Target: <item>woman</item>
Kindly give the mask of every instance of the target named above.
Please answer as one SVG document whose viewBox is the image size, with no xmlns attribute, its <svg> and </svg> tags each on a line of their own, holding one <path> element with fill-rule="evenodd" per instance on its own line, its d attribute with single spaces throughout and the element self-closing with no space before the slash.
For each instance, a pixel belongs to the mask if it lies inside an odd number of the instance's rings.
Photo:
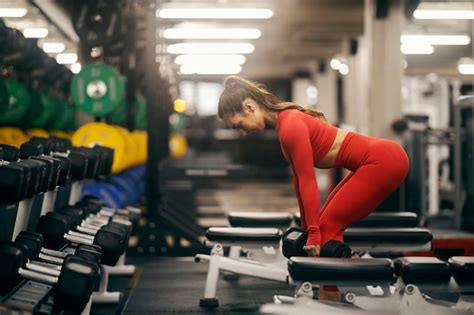
<svg viewBox="0 0 474 315">
<path fill-rule="evenodd" d="M 316 110 L 303 107 L 295 103 L 283 102 L 260 85 L 236 76 L 226 78 L 224 89 L 220 97 L 218 107 L 218 115 L 229 127 L 239 130 L 243 134 L 262 131 L 267 124 L 275 126 L 284 157 L 292 166 L 294 189 L 297 195 L 301 216 L 301 227 L 309 233 L 305 249 L 309 256 L 319 256 L 321 246 L 331 239 L 343 242 L 343 232 L 349 226 L 367 216 L 402 183 L 408 172 L 409 160 L 403 148 L 395 142 L 384 139 L 371 137 L 340 129 L 327 123 L 323 114 Z M 314 167 L 321 168 L 345 168 L 351 171 L 331 192 L 320 210 L 320 199 Z"/>
</svg>

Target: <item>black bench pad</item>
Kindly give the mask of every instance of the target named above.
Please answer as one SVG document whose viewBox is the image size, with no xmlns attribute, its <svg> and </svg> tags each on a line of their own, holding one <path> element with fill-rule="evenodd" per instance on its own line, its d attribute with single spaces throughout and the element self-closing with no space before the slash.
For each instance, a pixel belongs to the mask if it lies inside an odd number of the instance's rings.
<svg viewBox="0 0 474 315">
<path fill-rule="evenodd" d="M 229 222 L 232 227 L 285 227 L 290 226 L 293 218 L 293 214 L 289 213 L 279 212 L 268 212 L 270 213 L 262 212 L 232 212 L 228 214 L 228 218 Z"/>
<path fill-rule="evenodd" d="M 432 241 L 432 235 L 429 230 L 420 228 L 348 228 L 344 233 L 344 241 L 348 243 L 364 242 L 391 243 L 389 244 L 398 243 L 427 243 Z"/>
<path fill-rule="evenodd" d="M 350 226 L 353 227 L 369 227 L 374 228 L 378 227 L 399 228 L 409 228 L 418 226 L 418 218 L 416 213 L 410 212 L 387 212 L 381 213 L 373 212 L 363 219 Z M 298 225 L 300 225 L 300 213 L 295 213 L 295 220 Z"/>
<path fill-rule="evenodd" d="M 449 264 L 435 257 L 402 257 L 394 260 L 395 275 L 402 277 L 404 283 L 409 284 L 436 283 L 442 283 L 449 282 L 451 277 L 450 266 Z"/>
<path fill-rule="evenodd" d="M 288 262 L 288 270 L 293 280 L 300 281 L 311 281 L 329 283 L 343 282 L 347 284 L 368 285 L 383 284 L 390 283 L 393 277 L 393 270 L 391 260 L 382 258 L 371 259 L 349 258 L 333 258 L 311 257 L 291 257 Z"/>
<path fill-rule="evenodd" d="M 254 242 L 254 241 L 258 242 L 273 241 L 278 242 L 281 238 L 282 234 L 281 230 L 274 228 L 245 228 L 223 227 L 215 227 L 209 228 L 206 232 L 206 238 L 211 241 L 219 241 L 240 242 L 245 241 Z"/>
<path fill-rule="evenodd" d="M 451 267 L 452 274 L 453 276 L 459 284 L 465 284 L 474 285 L 474 257 L 470 256 L 454 256 L 449 259 L 449 263 Z"/>
</svg>

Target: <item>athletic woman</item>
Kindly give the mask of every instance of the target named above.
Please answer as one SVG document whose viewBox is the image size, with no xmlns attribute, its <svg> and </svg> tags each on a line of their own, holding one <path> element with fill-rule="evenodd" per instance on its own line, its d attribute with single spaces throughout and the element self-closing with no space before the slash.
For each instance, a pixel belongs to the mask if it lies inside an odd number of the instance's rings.
<svg viewBox="0 0 474 315">
<path fill-rule="evenodd" d="M 305 248 L 309 256 L 319 256 L 321 246 L 331 239 L 343 242 L 343 232 L 349 226 L 367 216 L 402 183 L 408 173 L 409 161 L 404 149 L 394 141 L 372 137 L 340 129 L 328 123 L 322 113 L 314 109 L 304 107 L 295 103 L 282 101 L 258 84 L 236 76 L 226 78 L 224 89 L 220 97 L 218 107 L 218 116 L 230 127 L 238 130 L 243 134 L 262 131 L 267 124 L 275 127 L 284 157 L 290 163 L 293 173 L 293 182 L 300 209 L 302 228 L 308 232 L 307 242 Z M 344 168 L 351 171 L 331 192 L 321 209 L 315 168 Z"/>
</svg>

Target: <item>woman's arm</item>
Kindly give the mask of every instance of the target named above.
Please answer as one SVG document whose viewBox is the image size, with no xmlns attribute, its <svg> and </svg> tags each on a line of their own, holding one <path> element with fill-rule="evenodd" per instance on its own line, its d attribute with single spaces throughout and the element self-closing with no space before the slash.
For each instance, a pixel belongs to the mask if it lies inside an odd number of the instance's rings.
<svg viewBox="0 0 474 315">
<path fill-rule="evenodd" d="M 292 166 L 293 174 L 293 184 L 294 190 L 296 194 L 300 211 L 300 213 L 301 227 L 305 230 L 307 230 L 307 226 L 305 217 L 305 213 L 304 206 L 301 199 L 300 194 L 297 175 L 295 170 Z"/>
<path fill-rule="evenodd" d="M 319 225 L 320 197 L 314 167 L 313 153 L 310 138 L 309 131 L 305 123 L 297 119 L 294 119 L 281 126 L 279 133 L 281 144 L 285 151 L 293 168 L 296 179 L 296 184 L 298 188 L 297 193 L 301 202 L 300 209 L 304 209 L 304 220 L 307 226 L 308 236 L 307 245 L 320 245 L 321 239 Z"/>
</svg>

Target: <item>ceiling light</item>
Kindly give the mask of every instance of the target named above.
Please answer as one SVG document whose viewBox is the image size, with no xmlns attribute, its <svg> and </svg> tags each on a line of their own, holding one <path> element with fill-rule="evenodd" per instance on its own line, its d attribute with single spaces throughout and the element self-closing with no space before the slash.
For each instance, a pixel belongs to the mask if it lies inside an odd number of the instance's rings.
<svg viewBox="0 0 474 315">
<path fill-rule="evenodd" d="M 474 60 L 470 58 L 461 58 L 458 63 L 458 70 L 461 74 L 468 75 L 473 75 L 474 73 Z"/>
<path fill-rule="evenodd" d="M 81 71 L 82 67 L 80 63 L 77 62 L 72 64 L 70 70 L 71 68 L 71 70 L 74 74 L 78 74 Z"/>
<path fill-rule="evenodd" d="M 470 10 L 424 10 L 418 9 L 414 11 L 413 16 L 417 19 L 474 19 L 474 11 Z"/>
<path fill-rule="evenodd" d="M 341 61 L 337 58 L 332 58 L 334 59 L 331 59 L 330 63 L 330 67 L 334 70 L 338 70 L 340 65 L 341 65 Z"/>
<path fill-rule="evenodd" d="M 339 70 L 338 68 L 339 73 L 343 75 L 347 75 L 349 72 L 349 68 L 347 64 L 343 63 L 342 62 L 339 66 Z"/>
<path fill-rule="evenodd" d="M 169 39 L 258 39 L 261 35 L 261 31 L 257 29 L 247 28 L 239 28 L 217 29 L 210 29 L 188 28 L 176 28 L 172 29 L 166 29 L 163 34 L 163 37 Z"/>
<path fill-rule="evenodd" d="M 269 9 L 254 9 L 224 8 L 220 9 L 208 8 L 166 8 L 159 10 L 157 16 L 168 19 L 270 19 L 273 15 L 273 11 Z"/>
<path fill-rule="evenodd" d="M 209 75 L 226 74 L 226 75 L 231 74 L 236 74 L 240 73 L 242 69 L 240 65 L 236 64 L 220 64 L 213 63 L 209 64 L 185 64 L 180 67 L 180 72 L 183 74 L 205 74 Z"/>
<path fill-rule="evenodd" d="M 220 63 L 243 64 L 246 60 L 245 56 L 237 54 L 225 54 L 221 55 L 217 54 L 211 55 L 202 54 L 202 55 L 187 54 L 185 55 L 180 55 L 175 58 L 175 63 L 180 65 L 190 63 L 214 63 L 212 62 Z"/>
<path fill-rule="evenodd" d="M 23 34 L 25 38 L 43 38 L 47 37 L 48 33 L 48 29 L 46 28 L 26 28 L 24 29 L 23 30 Z"/>
<path fill-rule="evenodd" d="M 408 44 L 402 44 L 400 48 L 401 52 L 406 55 L 413 54 L 433 54 L 434 50 L 433 46 L 424 44 L 413 43 L 411 42 Z"/>
<path fill-rule="evenodd" d="M 44 52 L 49 53 L 60 53 L 64 51 L 65 49 L 65 44 L 63 43 L 50 42 L 46 43 L 43 43 L 42 47 Z"/>
<path fill-rule="evenodd" d="M 248 54 L 254 52 L 254 45 L 247 43 L 179 43 L 177 44 L 169 45 L 167 48 L 167 52 L 173 54 Z"/>
<path fill-rule="evenodd" d="M 404 44 L 415 43 L 419 44 L 434 45 L 468 45 L 471 41 L 470 36 L 466 35 L 401 35 L 401 42 Z"/>
<path fill-rule="evenodd" d="M 7 18 L 19 18 L 24 17 L 27 13 L 27 9 L 23 8 L 0 8 L 0 17 Z"/>
<path fill-rule="evenodd" d="M 61 53 L 56 56 L 56 59 L 57 63 L 62 64 L 71 64 L 76 63 L 78 58 L 77 54 L 73 53 Z"/>
</svg>

